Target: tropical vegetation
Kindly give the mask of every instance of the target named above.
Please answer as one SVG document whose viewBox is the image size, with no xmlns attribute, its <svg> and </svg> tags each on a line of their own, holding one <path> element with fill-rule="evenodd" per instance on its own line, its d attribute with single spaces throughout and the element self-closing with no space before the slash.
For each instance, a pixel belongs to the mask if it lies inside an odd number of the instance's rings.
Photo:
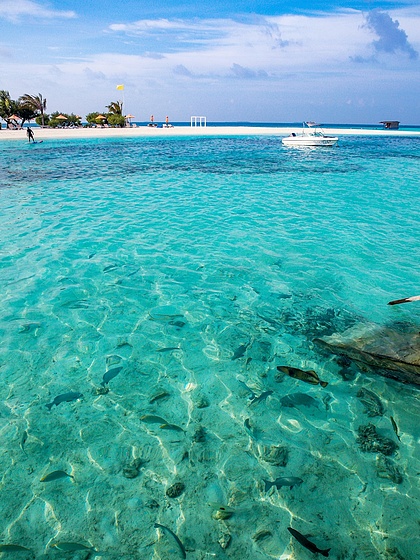
<svg viewBox="0 0 420 560">
<path fill-rule="evenodd" d="M 47 125 L 51 128 L 75 126 L 81 126 L 81 117 L 74 114 L 73 113 L 69 114 L 62 112 L 55 111 L 50 115 L 46 116 L 48 117 Z M 37 124 L 39 124 L 37 118 L 36 120 Z"/>
<path fill-rule="evenodd" d="M 101 113 L 99 112 L 93 112 L 86 115 L 86 120 L 89 126 L 106 125 L 117 127 L 125 127 L 126 120 L 122 113 L 122 102 L 116 101 L 112 102 L 107 106 L 108 112 Z"/>
<path fill-rule="evenodd" d="M 0 116 L 6 123 L 7 128 L 12 127 L 21 126 L 26 122 L 28 122 L 36 118 L 39 114 L 43 114 L 35 101 L 38 97 L 26 95 L 16 100 L 11 99 L 9 91 L 4 90 L 0 90 Z M 42 96 L 39 94 L 42 105 L 42 112 L 46 105 L 46 100 L 42 100 Z"/>
<path fill-rule="evenodd" d="M 12 123 L 15 119 L 12 118 L 17 110 L 17 103 L 11 99 L 9 91 L 4 90 L 0 90 L 0 117 L 5 121 L 7 126 L 12 125 Z"/>
<path fill-rule="evenodd" d="M 126 120 L 122 112 L 123 108 L 123 104 L 120 100 L 115 102 L 111 102 L 107 107 L 108 111 L 107 120 L 108 118 L 108 123 L 112 126 L 120 127 L 124 127 L 126 123 Z"/>
<path fill-rule="evenodd" d="M 92 112 L 86 115 L 86 120 L 89 126 L 94 126 L 98 124 L 100 124 L 106 120 L 106 118 L 102 113 L 96 112 Z M 102 116 L 103 118 L 99 117 Z"/>
<path fill-rule="evenodd" d="M 38 95 L 34 95 L 26 94 L 20 97 L 18 101 L 21 107 L 30 110 L 34 113 L 35 117 L 40 117 L 40 122 L 41 126 L 45 126 L 45 120 L 46 100 L 40 92 Z"/>
<path fill-rule="evenodd" d="M 41 127 L 47 126 L 52 128 L 74 126 L 81 126 L 81 117 L 77 115 L 57 111 L 50 114 L 46 114 L 47 100 L 40 92 L 37 95 L 27 94 L 20 96 L 17 101 L 12 99 L 9 92 L 5 90 L 0 90 L 0 118 L 4 120 L 8 128 L 22 127 L 24 123 L 34 120 Z M 126 119 L 123 114 L 123 103 L 120 101 L 114 101 L 106 106 L 107 112 L 102 113 L 98 112 L 89 113 L 86 117 L 88 126 L 106 125 L 116 127 L 124 127 L 126 123 Z"/>
<path fill-rule="evenodd" d="M 111 102 L 110 105 L 106 106 L 109 112 L 109 114 L 122 115 L 122 102 L 118 101 L 114 102 Z"/>
</svg>

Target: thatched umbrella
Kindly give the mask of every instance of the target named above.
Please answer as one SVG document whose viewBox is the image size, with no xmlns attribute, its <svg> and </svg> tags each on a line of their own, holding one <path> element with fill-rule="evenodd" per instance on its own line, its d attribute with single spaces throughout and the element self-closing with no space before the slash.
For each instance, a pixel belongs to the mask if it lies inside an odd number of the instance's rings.
<svg viewBox="0 0 420 560">
<path fill-rule="evenodd" d="M 131 126 L 131 119 L 135 118 L 135 116 L 131 114 L 127 114 L 125 117 L 125 118 Z"/>
</svg>

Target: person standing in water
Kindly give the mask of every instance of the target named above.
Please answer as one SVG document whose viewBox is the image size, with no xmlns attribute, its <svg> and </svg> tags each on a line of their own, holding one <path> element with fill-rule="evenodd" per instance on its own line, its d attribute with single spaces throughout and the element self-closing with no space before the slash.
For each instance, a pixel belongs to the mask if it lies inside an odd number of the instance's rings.
<svg viewBox="0 0 420 560">
<path fill-rule="evenodd" d="M 32 130 L 29 126 L 27 129 L 28 142 L 29 141 L 30 143 L 32 139 L 33 142 L 35 142 L 34 137 L 34 135 Z"/>
</svg>

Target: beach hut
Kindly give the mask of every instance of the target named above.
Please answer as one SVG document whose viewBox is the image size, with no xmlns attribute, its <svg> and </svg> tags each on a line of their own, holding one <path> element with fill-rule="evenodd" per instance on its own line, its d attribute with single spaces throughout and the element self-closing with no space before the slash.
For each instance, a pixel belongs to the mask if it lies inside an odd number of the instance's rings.
<svg viewBox="0 0 420 560">
<path fill-rule="evenodd" d="M 400 121 L 380 121 L 380 124 L 383 124 L 383 128 L 386 129 L 398 129 L 399 127 Z"/>
<path fill-rule="evenodd" d="M 126 124 L 126 126 L 131 126 L 132 122 L 131 124 L 131 119 L 135 118 L 135 116 L 131 114 L 129 114 L 125 116 Z"/>
</svg>

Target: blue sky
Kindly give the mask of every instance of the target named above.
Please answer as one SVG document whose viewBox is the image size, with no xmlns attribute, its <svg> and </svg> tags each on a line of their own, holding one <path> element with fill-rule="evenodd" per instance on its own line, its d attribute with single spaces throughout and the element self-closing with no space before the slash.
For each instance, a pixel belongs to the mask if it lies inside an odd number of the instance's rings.
<svg viewBox="0 0 420 560">
<path fill-rule="evenodd" d="M 73 112 L 83 116 L 92 111 L 104 111 L 109 102 L 124 99 L 124 112 L 134 114 L 137 120 L 148 120 L 151 113 L 160 122 L 168 115 L 171 121 L 188 121 L 191 115 L 204 115 L 210 121 L 290 122 L 312 120 L 328 123 L 375 123 L 384 119 L 396 119 L 407 124 L 420 124 L 420 4 L 414 0 L 382 2 L 368 1 L 282 0 L 206 0 L 0 0 L 0 89 L 7 89 L 14 99 L 25 93 L 41 93 L 47 98 L 47 111 Z M 116 90 L 117 84 L 124 84 L 124 94 Z"/>
</svg>

